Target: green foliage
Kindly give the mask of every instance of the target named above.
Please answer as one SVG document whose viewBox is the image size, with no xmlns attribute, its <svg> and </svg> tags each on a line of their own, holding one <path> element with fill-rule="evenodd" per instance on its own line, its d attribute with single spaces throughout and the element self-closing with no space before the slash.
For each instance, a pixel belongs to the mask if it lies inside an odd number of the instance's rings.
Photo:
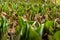
<svg viewBox="0 0 60 40">
<path fill-rule="evenodd" d="M 38 32 L 37 32 L 30 26 L 29 25 L 26 21 L 26 24 L 23 19 L 20 17 L 19 19 L 19 23 L 21 27 L 20 36 L 21 34 L 20 39 L 21 40 L 34 40 L 32 39 L 36 40 L 40 40 L 40 36 L 39 36 Z M 39 28 L 39 30 L 37 29 L 39 32 L 40 30 Z"/>
<path fill-rule="evenodd" d="M 5 2 L 5 5 L 4 3 L 2 9 L 4 12 L 8 12 L 9 11 L 8 6 L 8 2 Z"/>
<path fill-rule="evenodd" d="M 36 32 L 30 28 L 29 39 L 30 40 L 41 40 L 41 39 L 37 32 Z"/>
<path fill-rule="evenodd" d="M 58 13 L 58 17 L 60 20 L 60 13 Z"/>
<path fill-rule="evenodd" d="M 55 40 L 60 40 L 60 31 L 57 31 L 54 35 Z"/>
<path fill-rule="evenodd" d="M 0 4 L 0 13 L 2 10 L 2 4 Z"/>
<path fill-rule="evenodd" d="M 46 21 L 45 26 L 46 29 L 49 29 L 49 27 L 53 27 L 54 24 L 53 21 Z"/>
<path fill-rule="evenodd" d="M 18 6 L 17 4 L 18 9 L 17 10 L 17 15 L 23 16 L 24 12 L 23 5 L 22 7 L 20 3 Z"/>
<path fill-rule="evenodd" d="M 7 31 L 7 27 L 8 29 L 7 25 L 8 27 L 6 19 L 3 15 L 0 19 L 1 19 L 0 22 L 0 40 L 4 40 L 3 39 L 7 40 L 7 34 L 6 36 Z"/>
<path fill-rule="evenodd" d="M 15 31 L 15 35 L 13 39 L 16 40 L 44 40 L 48 39 L 49 40 L 60 40 L 59 36 L 60 38 L 60 33 L 59 35 L 60 31 L 60 12 L 59 14 L 60 9 L 60 5 L 57 5 L 51 2 L 51 0 L 46 0 L 48 1 L 44 0 L 43 1 L 41 0 L 1 0 L 0 7 L 0 40 L 8 40 L 4 38 L 8 37 L 4 35 L 8 35 L 7 31 L 8 29 L 7 30 L 8 26 L 8 23 L 6 22 L 9 22 L 9 24 L 12 23 L 13 24 L 12 28 L 14 26 L 15 26 L 13 22 L 17 21 L 18 26 L 17 24 L 16 27 L 14 27 L 16 32 Z M 23 21 L 26 19 L 28 21 Z M 1 13 L 1 12 L 5 12 L 6 13 Z M 9 25 L 10 27 L 11 27 L 11 25 Z M 48 37 L 46 38 L 45 36 L 46 36 Z M 35 18 L 36 16 L 36 20 Z M 13 37 L 12 35 L 11 37 Z M 45 38 L 47 39 L 43 39 Z M 1 16 L 2 15 L 4 16 Z"/>
<path fill-rule="evenodd" d="M 14 3 L 12 2 L 8 3 L 10 4 L 9 7 L 13 10 L 11 11 L 15 11 L 17 7 L 15 6 L 18 6 Z"/>
</svg>

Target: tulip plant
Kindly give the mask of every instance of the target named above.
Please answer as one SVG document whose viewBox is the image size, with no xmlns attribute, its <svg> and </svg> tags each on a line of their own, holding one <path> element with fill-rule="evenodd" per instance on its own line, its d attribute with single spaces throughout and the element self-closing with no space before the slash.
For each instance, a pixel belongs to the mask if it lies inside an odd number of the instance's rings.
<svg viewBox="0 0 60 40">
<path fill-rule="evenodd" d="M 60 40 L 60 5 L 59 0 L 0 0 L 0 40 Z"/>
</svg>

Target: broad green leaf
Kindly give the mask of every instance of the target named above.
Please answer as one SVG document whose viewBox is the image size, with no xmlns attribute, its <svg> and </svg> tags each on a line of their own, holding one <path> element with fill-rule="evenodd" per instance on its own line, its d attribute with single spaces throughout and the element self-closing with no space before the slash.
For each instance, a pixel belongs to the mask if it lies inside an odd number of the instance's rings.
<svg viewBox="0 0 60 40">
<path fill-rule="evenodd" d="M 19 5 L 16 7 L 18 7 L 17 12 L 18 15 L 22 16 L 24 13 L 24 11 L 23 6 Z"/>
<path fill-rule="evenodd" d="M 21 30 L 21 34 L 20 32 L 21 36 L 25 37 L 27 28 L 26 24 L 22 18 L 20 16 L 19 19 L 19 23 Z"/>
<path fill-rule="evenodd" d="M 2 18 L 2 23 L 1 27 L 4 33 L 5 32 L 7 31 L 7 27 L 6 24 L 7 22 L 5 17 L 3 15 Z"/>
<path fill-rule="evenodd" d="M 35 15 L 37 13 L 37 9 L 33 6 L 32 5 L 32 10 Z"/>
<path fill-rule="evenodd" d="M 39 9 L 39 13 L 41 13 L 42 12 L 42 8 L 40 4 Z"/>
<path fill-rule="evenodd" d="M 34 22 L 35 21 L 28 21 L 28 23 L 32 25 Z"/>
<path fill-rule="evenodd" d="M 8 12 L 9 11 L 8 7 L 8 3 L 6 1 L 5 4 L 4 4 L 2 9 L 3 9 L 4 12 Z"/>
<path fill-rule="evenodd" d="M 27 22 L 27 27 L 26 36 L 26 40 L 29 40 L 29 36 L 30 30 L 29 29 L 30 27 L 28 23 Z"/>
<path fill-rule="evenodd" d="M 60 40 L 60 31 L 57 31 L 54 35 L 54 39 L 56 40 Z"/>
<path fill-rule="evenodd" d="M 36 31 L 31 28 L 30 29 L 29 36 L 29 40 L 41 40 L 40 36 L 39 35 Z"/>
<path fill-rule="evenodd" d="M 41 37 L 43 35 L 44 25 L 44 24 L 41 25 L 40 33 Z"/>
<path fill-rule="evenodd" d="M 55 5 L 52 10 L 54 12 L 56 12 L 57 9 Z"/>
<path fill-rule="evenodd" d="M 49 29 L 50 26 L 53 27 L 54 23 L 53 21 L 46 21 L 45 26 L 46 29 Z"/>
<path fill-rule="evenodd" d="M 1 21 L 0 32 L 0 40 L 7 40 L 7 29 L 8 27 L 7 22 L 5 16 L 1 16 Z"/>
<path fill-rule="evenodd" d="M 53 35 L 54 33 L 54 27 L 53 29 L 51 25 L 49 28 L 49 34 Z"/>
<path fill-rule="evenodd" d="M 58 17 L 60 20 L 60 13 L 58 13 Z"/>
<path fill-rule="evenodd" d="M 54 40 L 53 36 L 49 35 L 48 36 L 48 40 Z"/>
<path fill-rule="evenodd" d="M 36 32 L 41 36 L 42 36 L 44 28 L 44 26 L 42 25 L 40 25 L 39 21 L 38 23 L 38 27 L 37 25 Z"/>
<path fill-rule="evenodd" d="M 22 27 L 20 34 L 20 40 L 26 40 L 26 38 L 27 26 L 23 26 L 25 27 Z"/>
<path fill-rule="evenodd" d="M 23 19 L 21 18 L 23 17 L 19 17 L 19 25 L 22 27 L 26 26 L 25 25 L 25 23 Z"/>
</svg>

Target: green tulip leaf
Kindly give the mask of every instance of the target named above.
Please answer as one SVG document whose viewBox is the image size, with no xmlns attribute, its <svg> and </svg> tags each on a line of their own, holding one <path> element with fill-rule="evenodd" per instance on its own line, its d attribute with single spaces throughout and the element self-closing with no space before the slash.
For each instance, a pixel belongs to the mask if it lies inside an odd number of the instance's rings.
<svg viewBox="0 0 60 40">
<path fill-rule="evenodd" d="M 2 17 L 2 23 L 1 27 L 4 33 L 5 32 L 7 31 L 7 25 L 6 27 L 7 22 L 5 17 L 3 15 Z"/>
<path fill-rule="evenodd" d="M 41 40 L 41 39 L 38 33 L 34 30 L 30 28 L 29 36 L 29 40 Z"/>
<path fill-rule="evenodd" d="M 21 16 L 24 14 L 24 11 L 22 6 L 20 5 L 18 5 L 17 14 Z"/>
<path fill-rule="evenodd" d="M 23 19 L 21 18 L 23 17 L 19 17 L 19 23 L 20 27 L 24 27 L 25 25 L 25 23 Z"/>
<path fill-rule="evenodd" d="M 60 13 L 58 13 L 58 17 L 60 20 Z"/>
<path fill-rule="evenodd" d="M 54 23 L 53 21 L 46 21 L 45 25 L 46 29 L 49 29 L 50 26 L 53 27 Z"/>
<path fill-rule="evenodd" d="M 5 4 L 4 4 L 2 9 L 3 9 L 4 12 L 8 12 L 9 11 L 8 7 L 8 3 L 6 1 Z"/>
<path fill-rule="evenodd" d="M 35 21 L 28 21 L 28 24 L 32 25 L 34 22 Z"/>
<path fill-rule="evenodd" d="M 60 31 L 57 31 L 54 35 L 54 39 L 56 40 L 60 40 Z"/>
</svg>

